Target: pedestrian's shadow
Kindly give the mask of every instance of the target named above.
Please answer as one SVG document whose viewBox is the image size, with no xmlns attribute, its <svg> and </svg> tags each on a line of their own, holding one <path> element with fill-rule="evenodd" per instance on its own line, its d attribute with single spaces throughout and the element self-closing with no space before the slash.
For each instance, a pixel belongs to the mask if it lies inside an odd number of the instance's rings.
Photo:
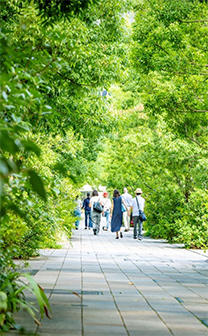
<svg viewBox="0 0 208 336">
<path fill-rule="evenodd" d="M 172 244 L 167 241 L 168 240 L 162 239 L 155 239 L 148 236 L 147 236 L 145 237 L 144 237 L 143 241 L 145 244 L 158 245 L 162 245 L 160 246 L 166 248 L 171 248 L 184 249 L 184 244 L 178 244 L 172 243 Z"/>
</svg>

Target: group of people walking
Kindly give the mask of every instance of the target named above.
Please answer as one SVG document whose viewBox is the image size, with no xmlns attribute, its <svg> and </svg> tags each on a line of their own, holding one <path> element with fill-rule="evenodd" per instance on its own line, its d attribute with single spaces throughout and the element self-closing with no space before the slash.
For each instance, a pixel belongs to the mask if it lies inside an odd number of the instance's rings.
<svg viewBox="0 0 208 336">
<path fill-rule="evenodd" d="M 139 187 L 135 191 L 135 197 L 133 198 L 128 192 L 127 188 L 124 188 L 124 192 L 121 196 L 117 189 L 114 190 L 112 201 L 112 203 L 110 199 L 107 192 L 105 192 L 101 195 L 99 195 L 97 190 L 94 190 L 91 196 L 89 192 L 81 205 L 77 203 L 76 212 L 78 206 L 83 209 L 85 213 L 85 229 L 93 229 L 94 235 L 98 235 L 100 230 L 101 223 L 101 219 L 104 218 L 105 220 L 105 225 L 103 226 L 103 230 L 108 231 L 111 225 L 111 232 L 116 232 L 116 239 L 123 238 L 123 233 L 121 229 L 123 222 L 124 224 L 125 230 L 123 231 L 128 232 L 130 229 L 130 221 L 132 217 L 134 227 L 133 234 L 133 238 L 141 240 L 142 238 L 142 222 L 147 219 L 144 214 L 144 209 L 145 201 L 142 196 L 142 191 Z M 75 224 L 78 230 L 78 220 Z M 80 210 L 80 216 L 81 214 L 81 209 Z"/>
</svg>

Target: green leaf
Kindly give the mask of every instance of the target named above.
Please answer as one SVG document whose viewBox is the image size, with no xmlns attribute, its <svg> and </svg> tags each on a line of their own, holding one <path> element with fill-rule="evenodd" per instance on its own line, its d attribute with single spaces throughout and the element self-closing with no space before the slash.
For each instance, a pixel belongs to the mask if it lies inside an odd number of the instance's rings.
<svg viewBox="0 0 208 336">
<path fill-rule="evenodd" d="M 48 310 L 52 311 L 51 310 L 49 302 L 43 290 L 36 282 L 31 275 L 26 273 L 26 274 L 22 275 L 29 281 L 28 288 L 30 288 L 35 295 L 39 305 L 41 316 L 42 318 L 44 314 L 45 313 L 47 317 L 49 317 Z"/>
<path fill-rule="evenodd" d="M 36 317 L 35 313 L 31 307 L 27 304 L 23 302 L 20 302 L 21 307 L 27 311 L 37 325 L 40 325 L 40 322 Z"/>
<path fill-rule="evenodd" d="M 23 144 L 25 150 L 28 151 L 35 153 L 38 156 L 40 156 L 41 152 L 40 148 L 33 142 L 29 140 L 24 140 L 20 142 Z"/>
<path fill-rule="evenodd" d="M 29 180 L 33 190 L 45 201 L 47 200 L 46 192 L 44 186 L 44 185 L 41 178 L 40 177 L 35 171 L 31 169 L 32 170 L 28 170 L 28 172 Z"/>
<path fill-rule="evenodd" d="M 5 293 L 1 291 L 0 294 L 0 313 L 5 312 L 7 309 L 7 297 L 6 293 Z"/>
<path fill-rule="evenodd" d="M 0 160 L 0 174 L 5 175 L 9 174 L 8 173 L 8 167 L 4 161 Z"/>
</svg>

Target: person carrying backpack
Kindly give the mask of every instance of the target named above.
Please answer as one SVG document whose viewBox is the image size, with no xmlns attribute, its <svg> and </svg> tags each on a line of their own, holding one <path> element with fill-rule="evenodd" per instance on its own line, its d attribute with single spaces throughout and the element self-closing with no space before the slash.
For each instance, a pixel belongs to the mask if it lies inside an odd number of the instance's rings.
<svg viewBox="0 0 208 336">
<path fill-rule="evenodd" d="M 98 194 L 98 191 L 96 190 L 95 189 L 92 193 L 92 198 L 91 196 L 89 207 L 90 205 L 91 211 L 91 218 L 93 226 L 93 231 L 94 235 L 97 235 L 99 233 L 100 229 L 101 216 L 103 211 L 103 205 L 101 201 L 101 199 Z"/>
</svg>

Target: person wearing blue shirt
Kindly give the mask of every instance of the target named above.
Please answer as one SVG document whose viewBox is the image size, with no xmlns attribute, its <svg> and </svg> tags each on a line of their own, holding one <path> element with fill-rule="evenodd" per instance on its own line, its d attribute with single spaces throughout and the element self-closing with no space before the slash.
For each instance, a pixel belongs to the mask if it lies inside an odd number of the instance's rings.
<svg viewBox="0 0 208 336">
<path fill-rule="evenodd" d="M 89 230 L 92 226 L 91 215 L 91 209 L 89 205 L 90 203 L 90 193 L 87 193 L 87 198 L 85 198 L 83 202 L 82 209 L 86 210 L 85 211 L 85 228 L 86 230 L 88 226 Z"/>
<path fill-rule="evenodd" d="M 76 230 L 78 230 L 81 218 L 81 203 L 82 203 L 80 199 L 79 200 L 79 196 L 77 196 L 75 202 L 75 206 L 76 206 L 74 210 L 74 216 L 76 217 L 75 226 Z"/>
</svg>

